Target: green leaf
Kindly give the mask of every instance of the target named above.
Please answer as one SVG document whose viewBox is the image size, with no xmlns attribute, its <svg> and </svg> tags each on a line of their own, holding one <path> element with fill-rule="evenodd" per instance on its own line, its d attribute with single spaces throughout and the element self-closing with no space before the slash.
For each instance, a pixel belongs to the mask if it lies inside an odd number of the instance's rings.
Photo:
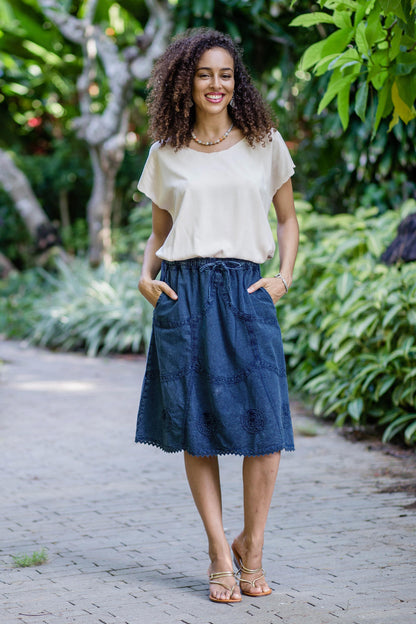
<svg viewBox="0 0 416 624">
<path fill-rule="evenodd" d="M 397 377 L 393 375 L 390 375 L 383 379 L 385 380 L 380 380 L 381 383 L 377 384 L 375 391 L 375 399 L 378 401 L 380 397 L 384 395 L 397 380 Z"/>
<path fill-rule="evenodd" d="M 384 250 L 385 246 L 384 242 L 376 235 L 371 232 L 367 232 L 367 241 L 368 249 L 373 256 L 378 259 Z"/>
<path fill-rule="evenodd" d="M 415 401 L 416 385 L 415 380 L 412 380 L 412 381 L 408 386 L 401 390 L 399 397 L 399 404 L 405 404 L 406 402 L 412 405 L 413 407 L 416 403 Z"/>
<path fill-rule="evenodd" d="M 372 83 L 375 89 L 379 90 L 387 79 L 389 75 L 388 69 L 389 65 L 388 48 L 386 49 L 378 50 L 371 55 L 371 63 L 368 67 L 368 81 Z"/>
<path fill-rule="evenodd" d="M 354 32 L 350 29 L 342 29 L 331 34 L 323 40 L 311 45 L 305 52 L 300 63 L 300 68 L 305 71 L 327 56 L 334 54 L 343 52 L 348 44 L 351 40 Z"/>
<path fill-rule="evenodd" d="M 338 112 L 344 131 L 347 129 L 349 121 L 349 97 L 351 84 L 349 82 L 339 90 L 337 97 L 337 104 Z"/>
<path fill-rule="evenodd" d="M 344 300 L 354 287 L 354 280 L 350 272 L 344 272 L 337 280 L 336 284 L 336 288 L 337 294 L 340 299 Z"/>
<path fill-rule="evenodd" d="M 396 65 L 395 69 L 396 75 L 405 75 L 413 72 L 416 68 L 416 52 L 415 51 L 411 52 L 401 52 L 396 59 Z"/>
<path fill-rule="evenodd" d="M 356 342 L 353 340 L 348 340 L 341 348 L 337 349 L 332 360 L 336 363 L 342 361 L 345 356 L 353 350 L 356 346 Z"/>
<path fill-rule="evenodd" d="M 348 403 L 347 410 L 353 421 L 358 422 L 359 422 L 361 414 L 362 414 L 364 405 L 362 398 L 358 398 Z"/>
<path fill-rule="evenodd" d="M 410 108 L 413 106 L 416 98 L 416 71 L 411 74 L 404 76 L 397 76 L 395 80 L 397 85 L 400 98 L 404 101 L 406 105 Z"/>
<path fill-rule="evenodd" d="M 404 429 L 406 425 L 409 421 L 413 421 L 416 417 L 416 414 L 406 414 L 396 419 L 385 429 L 382 440 L 384 442 L 388 442 L 397 435 L 400 431 Z"/>
<path fill-rule="evenodd" d="M 333 9 L 341 6 L 342 7 L 346 7 L 350 8 L 354 12 L 358 10 L 360 6 L 360 2 L 358 2 L 354 0 L 327 0 L 322 3 L 322 0 L 321 1 L 321 5 L 325 6 L 326 8 Z"/>
<path fill-rule="evenodd" d="M 343 68 L 356 63 L 362 63 L 361 59 L 357 51 L 353 48 L 349 48 L 344 52 L 340 55 L 336 55 L 334 59 L 329 64 L 328 68 L 332 70 L 338 67 L 342 70 Z"/>
<path fill-rule="evenodd" d="M 400 48 L 402 40 L 402 30 L 399 24 L 396 24 L 392 31 L 392 37 L 390 45 L 390 49 L 389 56 L 391 62 L 397 57 L 400 52 Z"/>
<path fill-rule="evenodd" d="M 329 68 L 332 63 L 338 61 L 336 60 L 340 58 L 340 54 L 333 54 L 327 56 L 316 64 L 314 69 L 314 73 L 318 76 L 322 75 L 327 72 Z"/>
<path fill-rule="evenodd" d="M 303 14 L 298 16 L 289 23 L 289 26 L 294 26 L 309 27 L 321 23 L 334 23 L 334 17 L 328 13 L 320 12 L 314 12 Z"/>
<path fill-rule="evenodd" d="M 374 313 L 373 314 L 369 314 L 366 318 L 355 326 L 353 330 L 354 335 L 358 338 L 360 338 L 369 328 L 373 323 L 378 321 L 378 314 Z"/>
<path fill-rule="evenodd" d="M 403 10 L 401 0 L 379 0 L 381 6 L 383 10 L 386 14 L 391 13 L 399 17 L 404 21 L 406 21 L 406 16 Z"/>
<path fill-rule="evenodd" d="M 336 10 L 335 12 L 334 10 L 333 22 L 337 27 L 341 29 L 346 28 L 351 29 L 352 27 L 351 19 L 351 15 L 349 11 Z"/>
<path fill-rule="evenodd" d="M 403 307 L 402 304 L 397 304 L 391 308 L 387 313 L 384 318 L 382 324 L 383 327 L 386 327 L 390 322 L 398 313 L 402 311 Z"/>
<path fill-rule="evenodd" d="M 348 90 L 351 83 L 355 78 L 355 75 L 344 76 L 338 67 L 333 73 L 330 80 L 326 91 L 323 97 L 320 102 L 318 109 L 318 114 L 320 114 L 325 107 L 332 101 L 334 97 L 338 95 L 339 91 L 348 86 Z"/>
<path fill-rule="evenodd" d="M 372 372 L 372 373 L 368 375 L 365 381 L 362 386 L 362 392 L 365 392 L 371 383 L 378 375 L 383 373 L 383 369 L 377 369 Z"/>
<path fill-rule="evenodd" d="M 375 0 L 369 0 L 371 1 L 361 3 L 359 8 L 356 10 L 354 18 L 354 26 L 357 27 L 359 23 L 365 16 L 367 11 L 371 13 Z"/>
<path fill-rule="evenodd" d="M 401 98 L 398 87 L 397 78 L 393 83 L 391 90 L 391 94 L 392 100 L 394 107 L 394 114 L 402 119 L 406 124 L 416 117 L 416 113 L 413 107 L 412 108 L 407 105 L 405 101 Z M 391 123 L 390 128 L 391 130 L 392 125 Z"/>
<path fill-rule="evenodd" d="M 408 445 L 414 444 L 416 441 L 416 415 L 413 417 L 415 418 L 415 422 L 406 427 L 404 434 L 405 440 Z"/>
<path fill-rule="evenodd" d="M 368 58 L 369 46 L 367 41 L 365 32 L 366 30 L 366 25 L 364 22 L 360 22 L 356 30 L 355 39 L 359 53 L 366 58 Z"/>
<path fill-rule="evenodd" d="M 376 119 L 375 117 L 373 137 L 379 126 L 381 119 L 385 116 L 385 112 L 391 100 L 390 94 L 391 92 L 391 85 L 390 81 L 387 81 L 382 88 L 378 93 L 378 103 L 376 113 Z"/>
<path fill-rule="evenodd" d="M 404 383 L 405 383 L 411 379 L 411 378 L 416 377 L 416 368 L 414 368 L 410 371 L 408 372 L 404 378 Z"/>
<path fill-rule="evenodd" d="M 371 49 L 376 43 L 385 40 L 386 34 L 382 26 L 381 21 L 381 16 L 379 10 L 374 10 L 368 15 L 366 29 L 365 33 L 368 44 Z"/>
<path fill-rule="evenodd" d="M 319 349 L 320 342 L 321 338 L 321 333 L 319 332 L 314 332 L 309 336 L 308 341 L 309 346 L 312 351 L 318 351 Z"/>
</svg>

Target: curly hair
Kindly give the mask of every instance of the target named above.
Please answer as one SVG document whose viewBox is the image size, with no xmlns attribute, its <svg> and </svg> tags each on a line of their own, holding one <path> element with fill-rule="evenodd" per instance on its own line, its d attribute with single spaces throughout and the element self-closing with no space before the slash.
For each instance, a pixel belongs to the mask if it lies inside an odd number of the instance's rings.
<svg viewBox="0 0 416 624">
<path fill-rule="evenodd" d="M 228 107 L 228 112 L 234 123 L 240 130 L 251 146 L 255 143 L 265 143 L 266 135 L 271 141 L 271 131 L 274 126 L 271 114 L 260 94 L 253 84 L 249 75 L 242 61 L 242 54 L 230 36 L 208 28 L 198 28 L 186 32 L 174 38 L 164 53 L 155 63 L 148 85 L 149 93 L 147 99 L 151 136 L 156 141 L 160 141 L 162 147 L 167 144 L 177 149 L 188 145 L 191 140 L 191 134 L 195 119 L 195 115 L 192 97 L 192 87 L 198 61 L 204 52 L 215 47 L 223 48 L 233 57 L 235 86 L 233 99 L 234 105 Z"/>
</svg>

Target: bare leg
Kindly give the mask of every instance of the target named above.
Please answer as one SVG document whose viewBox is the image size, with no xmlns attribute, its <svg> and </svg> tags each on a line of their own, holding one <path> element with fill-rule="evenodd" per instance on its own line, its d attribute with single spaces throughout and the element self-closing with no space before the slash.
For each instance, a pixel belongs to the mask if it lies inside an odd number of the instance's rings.
<svg viewBox="0 0 416 624">
<path fill-rule="evenodd" d="M 209 569 L 209 573 L 233 571 L 230 549 L 223 529 L 221 493 L 218 460 L 217 456 L 205 457 L 196 457 L 189 454 L 185 451 L 184 455 L 186 472 L 191 491 L 197 508 L 199 512 L 207 534 L 211 563 Z M 222 600 L 230 599 L 230 592 L 218 584 L 210 584 L 210 592 L 213 597 Z M 231 576 L 218 579 L 223 583 L 231 588 L 235 583 L 235 579 Z M 237 585 L 233 593 L 233 599 L 240 598 L 240 593 Z"/>
<path fill-rule="evenodd" d="M 244 526 L 243 530 L 233 543 L 233 547 L 239 555 L 244 566 L 250 569 L 262 568 L 262 551 L 264 539 L 264 532 L 270 505 L 275 485 L 280 459 L 280 452 L 270 455 L 251 457 L 245 457 L 243 465 L 244 501 Z M 242 589 L 254 594 L 263 592 L 269 589 L 264 576 L 256 582 L 254 587 L 246 583 L 241 584 Z M 242 573 L 241 577 L 251 581 L 260 575 Z"/>
</svg>

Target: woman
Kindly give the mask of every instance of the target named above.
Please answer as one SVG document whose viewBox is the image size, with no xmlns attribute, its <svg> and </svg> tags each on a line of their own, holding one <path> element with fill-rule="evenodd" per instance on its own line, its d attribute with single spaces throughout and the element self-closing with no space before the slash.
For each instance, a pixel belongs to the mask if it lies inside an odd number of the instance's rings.
<svg viewBox="0 0 416 624">
<path fill-rule="evenodd" d="M 138 416 L 136 441 L 153 444 L 168 452 L 184 451 L 187 478 L 208 537 L 210 562 L 210 599 L 217 602 L 240 602 L 242 594 L 262 597 L 271 593 L 261 563 L 265 527 L 282 449 L 294 451 L 283 350 L 274 306 L 291 285 L 298 242 L 298 230 L 290 178 L 295 168 L 281 136 L 273 127 L 272 120 L 260 96 L 252 84 L 231 37 L 208 29 L 199 29 L 174 40 L 154 68 L 149 84 L 150 127 L 155 140 L 137 187 L 153 201 L 153 230 L 146 247 L 138 290 L 155 306 L 152 333 Z M 239 583 L 233 571 L 230 550 L 223 530 L 218 454 L 243 454 L 244 526 L 232 545 Z M 272 200 L 277 214 L 280 272 L 276 277 L 261 278 L 258 265 L 274 254 L 275 246 L 267 215 Z"/>
</svg>

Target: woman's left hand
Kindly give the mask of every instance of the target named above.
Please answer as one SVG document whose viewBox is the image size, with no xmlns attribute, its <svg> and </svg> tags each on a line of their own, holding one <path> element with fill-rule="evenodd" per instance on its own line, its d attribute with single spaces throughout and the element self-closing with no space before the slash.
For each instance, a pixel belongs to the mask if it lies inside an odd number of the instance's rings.
<svg viewBox="0 0 416 624">
<path fill-rule="evenodd" d="M 273 278 L 262 278 L 250 286 L 247 290 L 250 294 L 262 287 L 267 291 L 275 305 L 281 297 L 286 294 L 286 290 L 284 285 L 281 279 L 272 277 Z"/>
</svg>

